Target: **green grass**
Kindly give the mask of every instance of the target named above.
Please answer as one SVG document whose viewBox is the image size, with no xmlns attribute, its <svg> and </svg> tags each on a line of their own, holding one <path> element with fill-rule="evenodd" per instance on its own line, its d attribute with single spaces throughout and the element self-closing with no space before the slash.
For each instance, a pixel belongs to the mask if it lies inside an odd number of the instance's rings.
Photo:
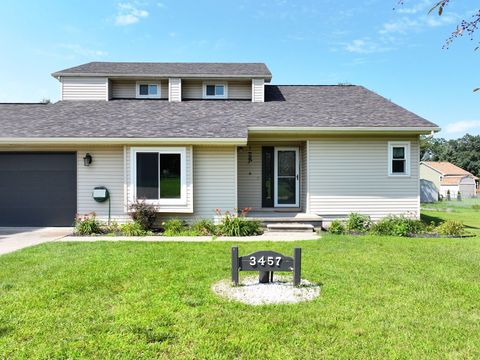
<svg viewBox="0 0 480 360">
<path fill-rule="evenodd" d="M 460 202 L 455 200 L 438 202 L 433 204 L 426 204 L 422 205 L 422 219 L 427 222 L 435 222 L 436 224 L 449 219 L 463 222 L 466 228 L 467 232 L 480 236 L 480 198 L 473 199 L 466 199 Z"/>
<path fill-rule="evenodd" d="M 314 301 L 301 304 L 253 307 L 219 299 L 209 290 L 213 282 L 229 277 L 229 252 L 231 243 L 143 243 L 139 242 L 49 243 L 0 257 L 0 358 L 170 358 L 260 359 L 377 358 L 478 358 L 480 354 L 480 281 L 480 243 L 478 238 L 458 239 L 418 239 L 332 236 L 328 235 L 318 241 L 293 243 L 240 243 L 241 253 L 267 248 L 290 254 L 295 246 L 303 247 L 303 277 L 322 285 L 321 296 Z"/>
</svg>

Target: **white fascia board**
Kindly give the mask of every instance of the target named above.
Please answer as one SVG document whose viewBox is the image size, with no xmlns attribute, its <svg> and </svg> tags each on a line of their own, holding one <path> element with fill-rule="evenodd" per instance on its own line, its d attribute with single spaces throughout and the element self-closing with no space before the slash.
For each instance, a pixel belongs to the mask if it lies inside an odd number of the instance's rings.
<svg viewBox="0 0 480 360">
<path fill-rule="evenodd" d="M 398 133 L 396 132 L 405 133 L 412 133 L 421 134 L 425 133 L 438 132 L 442 128 L 436 127 L 248 127 L 249 133 L 256 133 L 260 134 L 267 133 L 287 133 L 298 134 L 300 133 L 305 134 L 320 133 L 324 134 L 333 133 Z"/>
<path fill-rule="evenodd" d="M 75 144 L 118 145 L 153 144 L 165 145 L 167 144 L 176 145 L 247 145 L 247 138 L 65 138 L 59 137 L 57 138 L 0 138 L 0 144 L 6 145 L 43 144 Z"/>
<path fill-rule="evenodd" d="M 175 77 L 175 78 L 192 79 L 236 79 L 240 78 L 245 79 L 260 78 L 264 78 L 267 82 L 271 82 L 271 76 L 255 74 L 248 75 L 216 74 L 148 74 L 127 74 L 105 73 L 52 73 L 52 77 L 59 79 L 61 77 L 98 77 L 121 78 L 138 78 L 142 79 L 149 78 L 159 78 L 163 79 Z"/>
</svg>

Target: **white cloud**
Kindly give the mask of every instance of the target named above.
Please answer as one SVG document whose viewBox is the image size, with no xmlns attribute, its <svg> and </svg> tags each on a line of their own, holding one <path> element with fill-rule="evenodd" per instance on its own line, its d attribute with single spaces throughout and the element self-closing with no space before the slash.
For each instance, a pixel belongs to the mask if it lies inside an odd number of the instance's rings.
<svg viewBox="0 0 480 360">
<path fill-rule="evenodd" d="M 431 15 L 427 15 L 412 17 L 405 16 L 395 21 L 384 23 L 378 33 L 383 35 L 388 34 L 405 34 L 411 31 L 419 31 L 423 29 L 428 28 L 438 27 L 455 23 L 459 21 L 459 16 L 456 14 L 450 14 L 439 16 L 433 14 Z"/>
<path fill-rule="evenodd" d="M 463 120 L 465 121 L 460 121 L 447 124 L 445 128 L 445 132 L 448 134 L 456 134 L 454 135 L 460 134 L 462 135 L 468 133 L 475 134 L 479 134 L 480 132 L 480 120 Z"/>
<path fill-rule="evenodd" d="M 69 51 L 76 55 L 78 55 L 86 57 L 100 57 L 108 55 L 107 51 L 86 48 L 78 44 L 59 44 L 60 47 Z"/>
<path fill-rule="evenodd" d="M 115 18 L 115 22 L 117 25 L 124 26 L 133 24 L 138 22 L 141 18 L 145 18 L 149 16 L 149 11 L 137 8 L 137 6 L 131 3 L 119 3 L 117 6 L 118 10 L 117 14 Z"/>
<path fill-rule="evenodd" d="M 355 39 L 349 43 L 344 44 L 344 50 L 351 53 L 364 54 L 368 54 L 388 51 L 393 49 L 392 48 L 384 46 L 373 41 L 369 37 L 359 39 Z"/>
<path fill-rule="evenodd" d="M 431 0 L 424 0 L 410 7 L 407 7 L 403 5 L 400 7 L 396 9 L 399 13 L 408 14 L 415 14 L 422 11 L 427 11 L 431 8 L 433 4 Z"/>
</svg>

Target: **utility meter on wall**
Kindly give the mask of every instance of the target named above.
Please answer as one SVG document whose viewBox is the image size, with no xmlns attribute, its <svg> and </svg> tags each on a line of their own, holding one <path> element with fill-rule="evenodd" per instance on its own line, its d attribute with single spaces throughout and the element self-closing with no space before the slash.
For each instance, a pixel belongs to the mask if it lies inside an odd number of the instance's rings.
<svg viewBox="0 0 480 360">
<path fill-rule="evenodd" d="M 109 192 L 107 188 L 102 186 L 98 186 L 100 187 L 95 187 L 93 191 L 93 197 L 95 201 L 99 202 L 103 202 L 109 199 Z"/>
</svg>

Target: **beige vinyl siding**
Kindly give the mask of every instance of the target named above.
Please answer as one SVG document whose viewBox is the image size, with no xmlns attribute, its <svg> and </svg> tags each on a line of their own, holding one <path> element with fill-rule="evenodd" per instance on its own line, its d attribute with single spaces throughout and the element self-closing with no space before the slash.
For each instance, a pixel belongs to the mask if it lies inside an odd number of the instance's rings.
<svg viewBox="0 0 480 360">
<path fill-rule="evenodd" d="M 108 201 L 102 203 L 96 202 L 92 197 L 92 193 L 95 186 L 105 186 L 108 190 L 110 194 L 111 208 L 111 217 L 117 221 L 122 222 L 128 220 L 128 216 L 125 212 L 124 203 L 124 164 L 123 147 L 114 147 L 110 148 L 86 148 L 82 149 L 77 152 L 77 208 L 79 214 L 85 214 L 94 211 L 100 220 L 108 220 Z M 87 152 L 91 154 L 93 159 L 92 164 L 86 168 L 83 163 L 83 158 Z"/>
<path fill-rule="evenodd" d="M 251 207 L 253 209 L 260 209 L 262 206 L 262 144 L 258 143 L 253 143 L 246 146 L 238 148 L 238 156 L 237 160 L 238 174 L 238 204 L 239 208 Z M 252 152 L 252 161 L 248 163 L 248 153 Z"/>
<path fill-rule="evenodd" d="M 252 79 L 252 84 L 251 82 L 252 87 L 251 92 L 252 90 L 252 101 L 255 102 L 264 102 L 264 90 L 265 88 L 264 83 L 264 79 Z"/>
<path fill-rule="evenodd" d="M 428 180 L 429 181 L 433 183 L 437 188 L 439 191 L 441 184 L 441 179 L 440 181 L 441 174 L 428 166 L 422 163 L 421 162 L 419 166 L 420 174 L 420 179 Z"/>
<path fill-rule="evenodd" d="M 182 99 L 182 80 L 179 78 L 170 78 L 169 81 L 169 101 L 172 102 L 180 102 Z"/>
<path fill-rule="evenodd" d="M 251 82 L 249 81 L 228 81 L 228 97 L 229 99 L 240 100 L 251 100 L 252 96 L 251 86 Z"/>
<path fill-rule="evenodd" d="M 299 146 L 300 175 L 300 207 L 305 210 L 306 204 L 306 174 L 307 170 L 306 165 L 306 147 L 304 143 L 280 142 L 269 143 L 267 142 L 252 142 L 245 146 L 239 148 L 237 161 L 238 175 L 238 204 L 239 208 L 249 207 L 255 210 L 262 208 L 262 146 Z M 252 152 L 252 162 L 248 162 L 248 152 Z"/>
<path fill-rule="evenodd" d="M 223 211 L 232 210 L 237 207 L 236 202 L 236 159 L 236 147 L 232 146 L 213 147 L 201 146 L 196 146 L 194 149 L 194 209 L 193 218 L 213 218 L 215 215 L 215 209 L 218 208 Z"/>
<path fill-rule="evenodd" d="M 226 81 L 228 88 L 228 99 L 242 100 L 240 99 L 250 100 L 252 95 L 251 86 L 250 81 L 235 80 Z M 203 99 L 203 80 L 182 80 L 182 99 Z M 219 82 L 224 82 L 223 80 L 219 80 Z"/>
<path fill-rule="evenodd" d="M 62 100 L 107 100 L 108 92 L 108 79 L 104 77 L 61 77 L 61 90 Z"/>
<path fill-rule="evenodd" d="M 406 214 L 419 217 L 419 145 L 418 138 L 359 138 L 333 138 L 313 139 L 309 141 L 309 154 L 308 158 L 309 170 L 308 184 L 310 201 L 309 208 L 310 212 L 322 215 L 329 215 L 342 216 L 352 212 L 357 212 L 368 215 L 376 219 L 392 214 Z M 410 163 L 411 167 L 411 175 L 407 177 L 388 177 L 388 141 L 411 141 Z"/>
<path fill-rule="evenodd" d="M 193 150 L 191 146 L 178 147 L 186 149 L 186 183 L 187 187 L 186 192 L 186 204 L 178 205 L 161 205 L 156 209 L 161 213 L 191 213 L 193 210 L 193 192 L 192 155 Z M 132 147 L 126 147 L 126 165 L 127 193 L 126 197 L 129 205 L 134 201 L 134 193 L 132 176 L 131 157 L 131 153 Z M 141 149 L 141 146 L 136 146 L 135 149 Z M 168 146 L 168 148 L 174 148 L 174 146 Z"/>
<path fill-rule="evenodd" d="M 111 88 L 111 97 L 114 99 L 132 99 L 136 98 L 136 86 L 137 80 L 111 80 L 110 86 Z M 169 88 L 168 81 L 169 80 L 164 79 L 160 80 L 154 80 L 156 81 L 160 81 L 161 87 L 160 85 L 161 91 L 161 99 L 168 99 Z"/>
</svg>

